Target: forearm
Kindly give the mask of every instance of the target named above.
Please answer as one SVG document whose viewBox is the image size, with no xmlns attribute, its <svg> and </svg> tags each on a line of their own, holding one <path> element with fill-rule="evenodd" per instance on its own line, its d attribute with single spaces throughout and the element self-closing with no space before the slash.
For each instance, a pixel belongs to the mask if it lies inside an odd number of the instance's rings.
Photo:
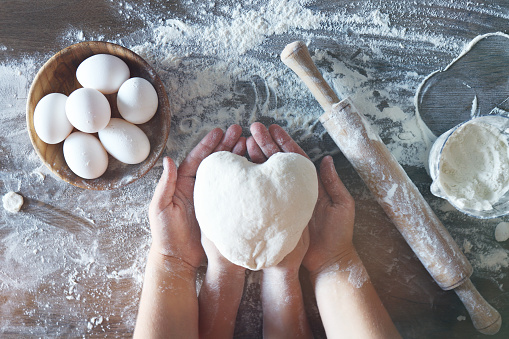
<svg viewBox="0 0 509 339">
<path fill-rule="evenodd" d="M 134 338 L 198 338 L 198 303 L 196 289 L 196 268 L 178 259 L 164 256 L 151 250 L 148 258 L 136 326 L 134 333 Z"/>
<path fill-rule="evenodd" d="M 242 297 L 245 279 L 245 270 L 237 267 L 232 269 L 217 266 L 209 263 L 203 284 L 202 285 L 199 296 L 199 326 L 201 338 L 232 338 L 234 333 L 235 323 L 238 310 Z"/>
<path fill-rule="evenodd" d="M 298 270 L 291 272 L 275 267 L 266 269 L 263 273 L 261 289 L 263 314 L 263 330 L 264 338 L 310 338 L 312 337 L 307 317 L 305 311 L 301 287 L 298 274 Z"/>
<path fill-rule="evenodd" d="M 399 338 L 400 336 L 377 294 L 371 282 L 362 262 L 354 250 L 351 254 L 324 268 L 318 273 L 312 273 L 312 277 L 319 311 L 328 338 L 344 337 L 349 338 Z"/>
</svg>

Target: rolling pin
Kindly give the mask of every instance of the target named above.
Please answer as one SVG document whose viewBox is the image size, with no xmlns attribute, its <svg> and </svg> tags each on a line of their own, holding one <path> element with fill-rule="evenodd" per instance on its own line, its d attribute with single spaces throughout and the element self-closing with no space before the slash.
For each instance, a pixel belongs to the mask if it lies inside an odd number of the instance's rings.
<svg viewBox="0 0 509 339">
<path fill-rule="evenodd" d="M 352 165 L 421 262 L 440 287 L 445 290 L 453 289 L 466 307 L 475 328 L 483 334 L 494 334 L 498 332 L 502 322 L 500 314 L 481 296 L 470 280 L 473 269 L 465 256 L 401 166 L 390 152 L 364 116 L 358 112 L 349 98 L 340 101 L 325 81 L 312 60 L 306 45 L 301 40 L 286 46 L 281 55 L 281 60 L 299 76 L 326 112 L 320 117 L 320 121 L 342 152 Z"/>
</svg>

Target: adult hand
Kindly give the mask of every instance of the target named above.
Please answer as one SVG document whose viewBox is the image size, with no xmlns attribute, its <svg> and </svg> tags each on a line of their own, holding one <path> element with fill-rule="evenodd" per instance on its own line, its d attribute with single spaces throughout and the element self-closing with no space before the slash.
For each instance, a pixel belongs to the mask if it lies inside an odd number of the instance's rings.
<svg viewBox="0 0 509 339">
<path fill-rule="evenodd" d="M 311 239 L 309 249 L 303 261 L 303 264 L 313 275 L 343 260 L 348 260 L 351 256 L 355 255 L 355 250 L 352 242 L 355 213 L 355 203 L 348 191 L 339 178 L 333 163 L 332 157 L 327 156 L 321 161 L 319 174 L 320 182 L 320 187 L 318 200 L 312 217 L 309 224 Z"/>
<path fill-rule="evenodd" d="M 217 128 L 208 133 L 183 161 L 178 169 L 172 159 L 165 157 L 163 161 L 164 171 L 156 189 L 149 207 L 149 217 L 152 235 L 152 249 L 164 256 L 176 258 L 196 268 L 201 264 L 204 258 L 204 253 L 200 239 L 200 230 L 195 216 L 193 200 L 193 195 L 196 172 L 202 160 L 212 153 L 218 151 L 231 151 L 238 154 L 244 154 L 246 150 L 246 139 L 241 137 L 242 129 L 239 125 L 231 125 L 224 134 L 221 129 Z"/>
<path fill-rule="evenodd" d="M 328 156 L 321 161 L 319 176 L 319 196 L 313 215 L 308 225 L 310 237 L 309 248 L 303 260 L 303 264 L 311 273 L 318 307 L 327 336 L 332 337 L 371 338 L 375 335 L 381 338 L 400 338 L 399 334 L 382 304 L 352 244 L 355 208 L 353 199 L 339 178 L 333 164 L 332 158 Z M 281 127 L 274 125 L 267 130 L 260 124 L 254 124 L 251 128 L 253 137 L 247 140 L 248 151 L 253 161 L 262 162 L 278 151 L 293 152 L 306 156 L 304 152 Z M 298 327 L 289 325 L 291 321 L 283 322 L 280 315 L 277 324 L 273 321 L 278 315 L 273 313 L 267 315 L 267 321 L 270 325 L 264 333 L 275 333 L 274 337 L 280 337 L 290 329 Z M 265 289 L 262 284 L 262 292 L 267 291 L 266 296 L 262 296 L 262 300 L 280 300 L 284 289 Z M 350 275 L 353 269 L 358 274 L 363 274 L 362 286 L 352 285 Z M 278 327 L 278 323 L 284 323 L 288 326 Z M 304 331 L 302 336 L 306 336 L 310 331 Z M 286 319 L 295 319 L 295 315 Z M 270 306 L 263 310 L 270 310 Z M 296 333 L 291 337 L 297 337 Z"/>
</svg>

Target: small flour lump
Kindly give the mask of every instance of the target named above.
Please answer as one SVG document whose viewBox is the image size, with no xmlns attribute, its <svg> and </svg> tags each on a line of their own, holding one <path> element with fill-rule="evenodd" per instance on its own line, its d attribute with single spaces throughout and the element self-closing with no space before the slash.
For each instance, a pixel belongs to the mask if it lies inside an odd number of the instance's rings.
<svg viewBox="0 0 509 339">
<path fill-rule="evenodd" d="M 509 239 L 509 223 L 507 222 L 501 222 L 496 226 L 495 231 L 495 237 L 496 241 L 501 242 L 503 242 Z"/>
<path fill-rule="evenodd" d="M 229 152 L 216 152 L 202 161 L 197 172 L 194 193 L 194 200 L 196 216 L 202 231 L 215 245 L 223 256 L 235 264 L 254 270 L 258 270 L 276 265 L 289 253 L 294 249 L 311 217 L 318 197 L 318 181 L 315 167 L 312 162 L 303 156 L 293 153 L 277 153 L 262 164 L 251 163 L 245 158 Z"/>
<path fill-rule="evenodd" d="M 509 189 L 509 146 L 506 139 L 497 128 L 483 122 L 472 121 L 459 127 L 449 138 L 443 148 L 440 160 L 439 177 L 440 183 L 452 203 L 458 207 L 481 211 L 490 210 Z"/>
<path fill-rule="evenodd" d="M 22 206 L 23 206 L 24 200 L 22 196 L 21 195 L 14 192 L 10 191 L 3 196 L 2 199 L 4 209 L 12 213 L 16 213 L 20 211 Z"/>
</svg>

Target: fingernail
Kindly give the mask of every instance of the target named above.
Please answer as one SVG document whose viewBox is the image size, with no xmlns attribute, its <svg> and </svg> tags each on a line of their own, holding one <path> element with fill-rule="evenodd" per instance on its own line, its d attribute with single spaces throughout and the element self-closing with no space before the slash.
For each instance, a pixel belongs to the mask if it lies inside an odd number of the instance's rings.
<svg viewBox="0 0 509 339">
<path fill-rule="evenodd" d="M 324 160 L 325 158 L 325 161 L 330 165 L 328 166 L 334 167 L 334 162 L 332 156 L 328 155 L 326 156 L 325 156 Z"/>
</svg>

